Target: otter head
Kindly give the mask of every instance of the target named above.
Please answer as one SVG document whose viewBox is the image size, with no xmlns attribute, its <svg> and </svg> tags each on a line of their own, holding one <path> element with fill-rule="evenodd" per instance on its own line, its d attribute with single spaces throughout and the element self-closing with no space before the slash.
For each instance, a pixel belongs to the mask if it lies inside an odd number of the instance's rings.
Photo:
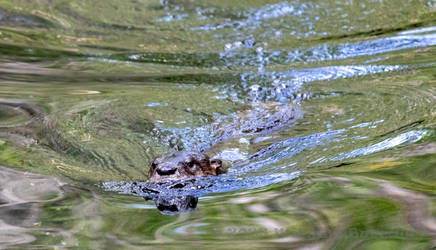
<svg viewBox="0 0 436 250">
<path fill-rule="evenodd" d="M 157 158 L 152 163 L 149 172 L 149 181 L 159 183 L 163 183 L 169 181 L 178 180 L 198 176 L 217 175 L 225 172 L 222 166 L 222 161 L 218 159 L 210 159 L 206 154 L 195 152 L 178 152 Z"/>
</svg>

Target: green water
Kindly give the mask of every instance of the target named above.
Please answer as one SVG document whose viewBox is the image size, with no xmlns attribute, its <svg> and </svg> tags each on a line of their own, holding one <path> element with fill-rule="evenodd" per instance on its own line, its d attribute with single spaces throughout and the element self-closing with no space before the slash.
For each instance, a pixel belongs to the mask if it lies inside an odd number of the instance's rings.
<svg viewBox="0 0 436 250">
<path fill-rule="evenodd" d="M 408 249 L 433 249 L 436 238 L 436 0 L 296 1 L 111 1 L 0 0 L 0 166 L 0 198 L 0 248 L 20 249 L 24 248 L 131 249 L 151 247 L 202 249 L 206 246 L 217 248 Z M 200 193 L 197 207 L 194 211 L 172 215 L 161 214 L 153 202 L 134 195 L 104 190 L 101 183 L 147 181 L 148 165 L 154 158 L 172 150 L 201 150 L 224 160 L 228 174 L 217 177 L 214 186 Z M 261 123 L 271 115 L 275 107 L 292 107 L 296 121 L 267 133 L 240 133 L 246 125 Z M 264 112 L 250 118 L 252 110 Z"/>
</svg>

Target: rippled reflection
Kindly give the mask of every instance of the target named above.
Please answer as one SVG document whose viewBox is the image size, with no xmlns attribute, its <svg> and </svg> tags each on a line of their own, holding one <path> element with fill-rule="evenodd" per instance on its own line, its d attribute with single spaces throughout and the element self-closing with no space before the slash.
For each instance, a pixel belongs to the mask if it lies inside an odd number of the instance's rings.
<svg viewBox="0 0 436 250">
<path fill-rule="evenodd" d="M 34 242 L 36 240 L 35 236 L 34 229 L 41 226 L 41 220 L 40 215 L 42 208 L 45 203 L 53 202 L 62 199 L 64 196 L 61 186 L 64 184 L 53 178 L 27 173 L 23 173 L 2 167 L 0 169 L 0 212 L 1 216 L 0 225 L 0 247 L 9 247 L 14 245 Z"/>
</svg>

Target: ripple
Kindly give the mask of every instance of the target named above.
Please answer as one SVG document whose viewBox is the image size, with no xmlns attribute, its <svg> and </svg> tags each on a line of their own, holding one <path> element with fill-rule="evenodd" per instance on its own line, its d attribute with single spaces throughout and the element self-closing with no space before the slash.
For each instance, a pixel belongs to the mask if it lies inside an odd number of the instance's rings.
<svg viewBox="0 0 436 250">
<path fill-rule="evenodd" d="M 42 210 L 42 206 L 50 202 L 61 200 L 64 196 L 63 183 L 56 179 L 51 177 L 21 172 L 1 167 L 0 168 L 0 227 L 0 246 L 5 247 L 18 244 L 22 244 L 32 242 L 36 240 L 32 231 L 39 220 L 39 214 Z"/>
<path fill-rule="evenodd" d="M 246 66 L 256 66 L 262 69 L 269 65 L 280 64 L 311 63 L 326 61 L 340 60 L 357 57 L 377 55 L 402 50 L 432 46 L 436 45 L 436 33 L 422 34 L 415 34 L 422 30 L 417 30 L 416 32 L 408 33 L 403 32 L 394 36 L 354 43 L 348 43 L 336 45 L 326 43 L 315 47 L 303 48 L 285 51 L 283 50 L 276 50 L 278 51 L 264 49 L 259 46 L 250 50 L 242 50 L 241 47 L 235 46 L 231 47 L 220 54 L 222 59 L 226 62 L 226 65 L 235 67 Z M 433 27 L 429 27 L 428 30 L 424 29 L 422 31 L 434 31 Z"/>
<path fill-rule="evenodd" d="M 291 101 L 300 102 L 310 97 L 310 93 L 298 93 L 302 88 L 305 83 L 320 81 L 328 81 L 332 80 L 356 77 L 389 72 L 407 69 L 407 66 L 393 65 L 341 65 L 339 66 L 333 66 L 314 68 L 300 69 L 291 71 L 273 72 L 249 73 L 245 73 L 241 74 L 240 86 L 242 86 L 242 89 L 233 85 L 221 87 L 219 91 L 222 96 L 229 97 L 230 94 L 237 92 L 241 99 L 242 103 L 247 96 L 253 101 L 277 101 L 285 103 Z"/>
<path fill-rule="evenodd" d="M 251 30 L 255 29 L 262 24 L 265 20 L 277 18 L 290 15 L 297 16 L 301 16 L 304 11 L 312 5 L 309 2 L 308 4 L 304 3 L 302 4 L 297 1 L 293 2 L 295 3 L 283 2 L 273 4 L 265 5 L 262 7 L 257 9 L 253 8 L 247 11 L 243 15 L 245 16 L 245 20 L 237 20 L 228 22 L 224 22 L 220 24 L 208 24 L 203 26 L 191 28 L 193 30 L 212 31 L 230 27 L 237 29 Z"/>
<path fill-rule="evenodd" d="M 234 177 L 227 175 L 200 177 L 190 181 L 184 182 L 182 187 L 173 188 L 180 182 L 171 182 L 163 184 L 158 184 L 147 182 L 105 182 L 101 184 L 101 187 L 107 191 L 111 191 L 145 197 L 149 199 L 153 199 L 158 194 L 164 197 L 173 197 L 190 196 L 197 197 L 212 193 L 218 193 L 259 188 L 278 183 L 291 180 L 296 178 L 300 175 L 301 171 L 297 171 L 290 173 L 273 173 L 261 176 L 245 177 L 244 178 Z"/>
<path fill-rule="evenodd" d="M 422 33 L 431 32 L 436 31 L 436 26 L 431 26 L 433 27 L 427 27 L 415 29 L 403 31 L 398 33 L 400 35 L 408 35 Z"/>
<path fill-rule="evenodd" d="M 425 131 L 413 130 L 408 132 L 398 135 L 392 138 L 389 138 L 383 141 L 370 146 L 364 148 L 360 148 L 347 153 L 343 153 L 331 159 L 333 161 L 338 161 L 350 158 L 372 154 L 381 151 L 385 150 L 407 143 L 413 143 L 419 141 L 429 132 Z"/>
<path fill-rule="evenodd" d="M 294 64 L 341 60 L 357 57 L 371 56 L 408 49 L 432 46 L 436 45 L 436 33 L 420 34 L 413 33 L 409 34 L 400 33 L 394 36 L 354 43 L 336 44 L 324 44 L 312 47 L 286 50 L 269 50 L 263 47 L 267 47 L 261 44 L 257 45 L 255 41 L 247 40 L 239 40 L 232 43 L 227 43 L 221 52 L 195 53 L 151 53 L 117 54 L 109 56 L 109 59 L 102 55 L 99 60 L 122 60 L 128 62 L 153 63 L 159 64 L 174 65 L 181 67 L 191 66 L 203 68 L 220 69 L 238 69 L 250 67 L 255 67 L 260 72 L 264 72 L 267 66 L 278 65 Z M 430 26 L 429 31 L 434 30 Z"/>
</svg>

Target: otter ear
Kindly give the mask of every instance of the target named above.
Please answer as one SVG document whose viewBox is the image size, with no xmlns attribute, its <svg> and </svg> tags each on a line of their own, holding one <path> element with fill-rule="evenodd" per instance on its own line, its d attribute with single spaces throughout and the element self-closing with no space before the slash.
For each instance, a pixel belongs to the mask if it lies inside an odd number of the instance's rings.
<svg viewBox="0 0 436 250">
<path fill-rule="evenodd" d="M 223 169 L 222 165 L 222 161 L 218 159 L 213 159 L 210 161 L 211 167 L 213 167 L 215 169 L 217 174 L 221 174 L 227 172 Z"/>
<path fill-rule="evenodd" d="M 154 171 L 157 167 L 157 163 L 158 165 L 157 159 L 156 159 L 151 162 L 148 175 L 149 175 L 149 179 L 154 173 Z"/>
<path fill-rule="evenodd" d="M 222 161 L 218 159 L 212 159 L 210 162 L 211 166 L 216 169 L 220 167 L 222 167 Z"/>
</svg>

